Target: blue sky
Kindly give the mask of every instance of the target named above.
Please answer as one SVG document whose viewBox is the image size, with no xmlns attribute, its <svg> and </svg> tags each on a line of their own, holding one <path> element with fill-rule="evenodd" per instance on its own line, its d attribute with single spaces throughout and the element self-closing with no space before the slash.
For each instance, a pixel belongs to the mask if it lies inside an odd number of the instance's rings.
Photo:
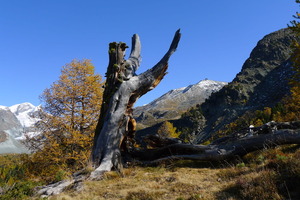
<svg viewBox="0 0 300 200">
<path fill-rule="evenodd" d="M 98 73 L 104 76 L 108 63 L 108 43 L 115 41 L 121 41 L 131 45 L 131 36 L 135 33 L 139 34 L 142 45 L 142 63 L 137 73 L 142 73 L 156 64 L 167 50 L 176 30 L 181 27 L 182 37 L 178 49 L 170 60 L 168 73 L 161 83 L 154 89 L 137 101 L 136 105 L 146 104 L 170 90 L 194 84 L 206 78 L 213 80 L 230 82 L 241 69 L 244 62 L 249 56 L 251 51 L 262 37 L 267 34 L 285 27 L 293 19 L 292 15 L 300 9 L 294 0 L 254 0 L 250 1 L 242 0 L 184 0 L 158 0 L 146 1 L 130 0 L 126 1 L 122 0 L 107 1 L 94 0 L 0 0 L 0 105 L 9 106 L 20 103 L 30 102 L 35 105 L 40 105 L 39 95 L 55 81 L 59 78 L 61 67 L 75 59 L 91 59 Z"/>
</svg>

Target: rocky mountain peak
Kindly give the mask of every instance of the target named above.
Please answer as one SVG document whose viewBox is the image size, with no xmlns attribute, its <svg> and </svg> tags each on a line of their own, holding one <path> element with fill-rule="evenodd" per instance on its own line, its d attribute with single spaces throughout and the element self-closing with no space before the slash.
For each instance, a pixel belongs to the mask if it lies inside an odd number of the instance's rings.
<svg viewBox="0 0 300 200">
<path fill-rule="evenodd" d="M 28 128 L 34 125 L 39 119 L 36 114 L 40 108 L 40 106 L 35 106 L 30 103 L 26 102 L 27 103 L 17 104 L 10 107 L 9 108 L 11 111 L 17 118 L 23 127 L 27 127 Z"/>
<path fill-rule="evenodd" d="M 21 113 L 30 111 L 30 112 L 35 110 L 36 108 L 35 106 L 30 103 L 26 102 L 27 103 L 18 104 L 14 105 L 8 108 L 16 115 L 19 115 Z"/>
<path fill-rule="evenodd" d="M 133 113 L 138 123 L 142 124 L 145 126 L 153 125 L 163 120 L 167 120 L 179 118 L 182 113 L 186 111 L 190 108 L 205 101 L 212 93 L 218 91 L 228 83 L 210 80 L 203 80 L 195 84 L 180 88 L 171 90 L 165 94 L 146 105 L 139 107 L 135 108 Z"/>
</svg>

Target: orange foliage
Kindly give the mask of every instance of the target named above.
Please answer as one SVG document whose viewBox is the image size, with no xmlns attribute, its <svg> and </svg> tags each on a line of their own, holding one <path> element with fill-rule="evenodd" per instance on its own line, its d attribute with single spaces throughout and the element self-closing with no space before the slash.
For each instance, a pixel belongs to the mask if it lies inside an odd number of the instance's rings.
<svg viewBox="0 0 300 200">
<path fill-rule="evenodd" d="M 40 112 L 41 120 L 36 126 L 37 130 L 42 134 L 33 138 L 27 138 L 27 144 L 35 153 L 31 156 L 31 160 L 27 162 L 32 169 L 31 171 L 36 174 L 50 180 L 55 179 L 56 173 L 60 170 L 69 170 L 72 172 L 86 166 L 88 162 L 92 145 L 93 136 L 99 115 L 102 101 L 102 79 L 100 75 L 94 75 L 94 67 L 89 60 L 74 60 L 63 67 L 58 81 L 54 82 L 51 87 L 45 90 L 41 97 L 44 103 L 43 108 Z"/>
</svg>

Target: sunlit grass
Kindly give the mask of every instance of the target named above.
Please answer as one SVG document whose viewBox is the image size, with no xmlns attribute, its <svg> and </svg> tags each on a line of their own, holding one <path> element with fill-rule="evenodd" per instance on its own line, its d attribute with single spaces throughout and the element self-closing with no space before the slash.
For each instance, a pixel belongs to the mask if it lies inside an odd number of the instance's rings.
<svg viewBox="0 0 300 200">
<path fill-rule="evenodd" d="M 69 190 L 57 196 L 49 197 L 49 199 L 56 200 L 103 199 L 120 200 L 152 200 L 156 199 L 185 200 L 196 200 L 201 199 L 210 200 L 215 199 L 220 200 L 226 199 L 230 200 L 247 199 L 297 199 L 296 197 L 300 195 L 299 184 L 300 186 L 300 152 L 299 145 L 286 145 L 281 147 L 259 151 L 251 153 L 244 157 L 236 160 L 217 163 L 188 161 L 176 161 L 164 163 L 156 167 L 144 167 L 134 166 L 124 169 L 122 175 L 114 171 L 106 173 L 101 181 L 84 181 L 84 188 L 80 191 Z M 34 197 L 32 190 L 36 183 L 31 182 L 23 173 L 20 174 L 16 167 L 21 165 L 19 157 L 7 156 L 0 158 L 2 162 L 2 166 L 11 169 L 2 171 L 2 179 L 4 176 L 7 182 L 2 182 L 2 188 L 14 185 L 10 191 L 6 190 L 6 195 L 0 195 L 0 199 L 5 199 L 6 197 L 18 199 L 39 199 L 39 197 Z M 16 181 L 19 176 L 18 184 L 14 184 Z"/>
<path fill-rule="evenodd" d="M 118 199 L 131 200 L 146 200 L 163 199 L 186 200 L 203 199 L 207 200 L 218 199 L 218 200 L 225 199 L 233 200 L 244 199 L 292 199 L 299 194 L 300 169 L 300 153 L 299 146 L 295 145 L 287 145 L 282 147 L 255 152 L 246 156 L 238 162 L 208 163 L 188 161 L 179 161 L 155 167 L 132 167 L 124 170 L 123 177 L 115 172 L 111 172 L 107 173 L 102 181 L 91 181 L 85 182 L 85 188 L 80 192 L 66 192 L 58 196 L 52 197 L 50 199 L 60 200 L 83 199 L 109 199 L 114 200 Z M 293 181 L 294 185 L 290 183 Z"/>
<path fill-rule="evenodd" d="M 139 199 L 214 199 L 214 193 L 225 187 L 226 183 L 219 180 L 218 175 L 217 175 L 220 169 L 198 168 L 186 168 L 150 167 L 145 168 L 139 167 L 132 167 L 134 168 L 125 169 L 123 178 L 114 172 L 107 173 L 104 180 L 95 182 L 96 181 L 85 182 L 85 187 L 82 192 L 77 193 L 67 192 L 61 195 L 50 198 L 53 199 L 67 200 L 70 199 L 124 199 L 128 200 Z"/>
</svg>

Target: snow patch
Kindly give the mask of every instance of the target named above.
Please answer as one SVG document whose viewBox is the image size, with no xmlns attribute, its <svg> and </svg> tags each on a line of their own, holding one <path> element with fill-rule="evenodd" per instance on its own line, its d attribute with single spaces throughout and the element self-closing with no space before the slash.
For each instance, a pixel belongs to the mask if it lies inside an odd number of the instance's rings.
<svg viewBox="0 0 300 200">
<path fill-rule="evenodd" d="M 26 133 L 20 136 L 15 138 L 17 140 L 23 141 L 27 138 L 26 137 L 32 138 L 37 136 L 41 134 L 38 132 L 26 132 Z"/>
</svg>

